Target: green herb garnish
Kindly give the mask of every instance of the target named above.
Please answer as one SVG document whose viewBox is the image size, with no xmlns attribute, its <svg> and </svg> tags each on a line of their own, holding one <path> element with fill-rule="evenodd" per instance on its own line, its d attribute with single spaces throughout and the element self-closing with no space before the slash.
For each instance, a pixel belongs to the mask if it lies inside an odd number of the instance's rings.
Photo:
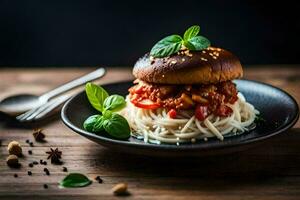
<svg viewBox="0 0 300 200">
<path fill-rule="evenodd" d="M 172 36 L 168 36 L 159 41 L 151 50 L 150 55 L 154 57 L 165 57 L 175 53 L 179 51 L 182 45 L 182 38 L 178 35 L 170 35 Z"/>
<path fill-rule="evenodd" d="M 181 36 L 177 35 L 171 35 L 164 38 L 155 44 L 151 50 L 150 55 L 154 57 L 160 58 L 172 55 L 173 54 L 178 52 L 182 47 L 183 46 L 190 50 L 198 51 L 201 50 L 205 49 L 210 46 L 210 41 L 206 38 L 202 36 L 198 35 L 200 31 L 200 27 L 198 25 L 194 25 L 187 29 L 184 34 L 183 39 Z"/>
<path fill-rule="evenodd" d="M 59 186 L 63 188 L 81 187 L 84 187 L 89 185 L 93 182 L 84 175 L 79 173 L 71 173 L 67 175 L 63 180 L 59 182 Z"/>
<path fill-rule="evenodd" d="M 116 137 L 114 138 L 124 139 L 128 138 L 130 135 L 130 128 L 128 123 L 125 118 L 120 115 L 116 113 L 112 113 L 109 118 L 103 120 L 103 125 L 102 125 L 106 132 L 108 132 L 111 136 Z M 105 111 L 108 112 L 110 111 Z"/>
<path fill-rule="evenodd" d="M 90 132 L 95 133 L 103 131 L 104 129 L 102 125 L 103 121 L 103 116 L 99 115 L 93 115 L 89 117 L 84 121 L 84 122 L 83 126 L 85 130 Z"/>
<path fill-rule="evenodd" d="M 103 131 L 107 132 L 111 136 L 118 139 L 126 139 L 130 137 L 130 128 L 128 123 L 126 119 L 122 116 L 116 113 L 115 112 L 125 107 L 126 102 L 123 96 L 117 95 L 113 95 L 109 96 L 109 95 L 103 88 L 92 83 L 86 83 L 86 93 L 89 100 L 92 106 L 97 110 L 101 112 L 101 114 L 94 115 L 87 118 L 84 123 L 83 126 L 85 130 L 94 133 L 99 133 Z"/>
<path fill-rule="evenodd" d="M 120 110 L 126 106 L 126 101 L 125 103 L 124 97 L 123 97 L 119 95 L 113 95 L 109 96 L 104 100 L 103 105 L 106 110 L 115 111 L 113 112 Z"/>
<path fill-rule="evenodd" d="M 93 107 L 97 110 L 101 112 L 103 111 L 103 103 L 105 99 L 109 96 L 107 92 L 100 86 L 91 83 L 87 83 L 86 86 L 86 93 L 89 100 L 89 101 Z"/>
</svg>

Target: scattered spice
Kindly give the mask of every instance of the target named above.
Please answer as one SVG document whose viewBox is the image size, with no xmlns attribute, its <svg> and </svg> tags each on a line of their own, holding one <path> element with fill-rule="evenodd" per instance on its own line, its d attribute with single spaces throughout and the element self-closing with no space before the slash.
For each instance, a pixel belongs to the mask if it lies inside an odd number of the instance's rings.
<svg viewBox="0 0 300 200">
<path fill-rule="evenodd" d="M 46 159 L 51 159 L 51 163 L 57 164 L 61 164 L 60 158 L 61 159 L 62 152 L 58 150 L 58 148 L 55 149 L 55 150 L 51 148 L 49 149 L 51 150 L 45 153 L 49 154 L 48 158 Z"/>
<path fill-rule="evenodd" d="M 18 157 L 15 155 L 9 155 L 6 160 L 8 166 L 13 167 L 19 167 L 19 165 L 20 165 L 18 161 Z"/>
<path fill-rule="evenodd" d="M 97 181 L 99 182 L 97 183 L 103 183 L 103 181 L 100 176 L 98 176 L 94 179 Z"/>
<path fill-rule="evenodd" d="M 45 165 L 47 165 L 47 162 L 42 160 L 41 158 L 40 163 L 40 164 Z"/>
<path fill-rule="evenodd" d="M 28 154 L 31 155 L 32 155 L 32 150 L 28 150 Z"/>
<path fill-rule="evenodd" d="M 29 171 L 27 172 L 30 177 L 32 174 L 32 173 L 33 172 Z"/>
<path fill-rule="evenodd" d="M 38 162 L 37 161 L 33 161 L 34 166 L 35 165 L 38 165 Z"/>
<path fill-rule="evenodd" d="M 49 187 L 47 186 L 49 185 L 45 184 L 42 186 L 46 189 Z"/>
<path fill-rule="evenodd" d="M 43 142 L 45 138 L 45 135 L 42 131 L 42 129 L 34 129 L 33 135 L 36 141 Z"/>
<path fill-rule="evenodd" d="M 33 164 L 31 163 L 30 162 L 28 166 L 30 167 L 33 167 Z"/>
<path fill-rule="evenodd" d="M 18 176 L 18 174 L 14 174 L 14 177 L 17 178 Z"/>
<path fill-rule="evenodd" d="M 22 154 L 22 149 L 20 144 L 18 143 L 20 142 L 14 141 L 13 141 L 9 143 L 7 149 L 10 155 L 11 154 L 18 156 L 21 156 Z"/>
<path fill-rule="evenodd" d="M 32 148 L 34 146 L 33 143 L 34 142 L 30 142 L 29 144 Z"/>
<path fill-rule="evenodd" d="M 44 168 L 44 173 L 45 171 L 46 175 L 50 175 L 50 173 L 48 169 L 46 168 Z"/>
<path fill-rule="evenodd" d="M 127 184 L 125 183 L 120 183 L 116 185 L 112 188 L 112 192 L 116 195 L 126 195 L 128 194 L 127 189 Z"/>
<path fill-rule="evenodd" d="M 67 172 L 68 171 L 67 167 L 63 167 L 63 172 Z"/>
</svg>

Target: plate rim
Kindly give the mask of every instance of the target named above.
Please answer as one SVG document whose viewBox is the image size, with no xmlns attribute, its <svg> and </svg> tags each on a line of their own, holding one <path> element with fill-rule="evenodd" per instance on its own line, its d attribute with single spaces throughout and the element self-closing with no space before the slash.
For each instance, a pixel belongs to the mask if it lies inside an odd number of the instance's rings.
<svg viewBox="0 0 300 200">
<path fill-rule="evenodd" d="M 128 147 L 136 147 L 145 149 L 162 150 L 176 151 L 185 150 L 202 150 L 227 148 L 239 146 L 257 142 L 262 141 L 284 132 L 295 125 L 299 118 L 299 106 L 297 102 L 294 97 L 285 91 L 280 88 L 264 82 L 246 79 L 238 79 L 233 81 L 250 82 L 270 87 L 274 89 L 278 90 L 288 96 L 292 101 L 296 108 L 293 117 L 289 123 L 285 125 L 280 129 L 276 131 L 269 133 L 265 135 L 252 138 L 242 141 L 230 143 L 219 143 L 215 145 L 212 145 L 208 147 L 199 145 L 199 143 L 193 144 L 182 144 L 178 145 L 162 144 L 159 145 L 150 143 L 143 143 L 131 142 L 127 140 L 119 140 L 103 136 L 88 132 L 75 126 L 68 118 L 66 112 L 71 101 L 83 93 L 84 93 L 84 90 L 79 92 L 68 100 L 63 106 L 61 113 L 61 118 L 64 124 L 73 131 L 80 135 L 85 137 L 97 139 L 103 142 L 110 143 L 112 145 L 124 145 Z M 117 84 L 128 83 L 132 82 L 131 80 L 124 81 L 109 83 L 102 84 L 102 86 Z"/>
</svg>

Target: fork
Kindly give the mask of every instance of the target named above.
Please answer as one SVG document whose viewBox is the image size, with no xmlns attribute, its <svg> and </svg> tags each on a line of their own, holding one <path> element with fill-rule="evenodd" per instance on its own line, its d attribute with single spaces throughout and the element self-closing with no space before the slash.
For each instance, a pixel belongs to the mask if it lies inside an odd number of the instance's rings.
<svg viewBox="0 0 300 200">
<path fill-rule="evenodd" d="M 48 114 L 70 98 L 73 95 L 68 94 L 67 95 L 63 95 L 52 99 L 46 103 L 40 106 L 30 110 L 16 117 L 17 120 L 21 122 L 29 122 L 39 120 L 46 116 Z"/>
</svg>

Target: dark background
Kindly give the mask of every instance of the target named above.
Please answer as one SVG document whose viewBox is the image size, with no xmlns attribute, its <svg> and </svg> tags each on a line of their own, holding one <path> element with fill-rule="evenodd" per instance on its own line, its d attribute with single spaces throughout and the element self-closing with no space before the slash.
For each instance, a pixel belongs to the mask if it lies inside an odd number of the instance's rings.
<svg viewBox="0 0 300 200">
<path fill-rule="evenodd" d="M 86 1 L 62 1 L 0 0 L 0 66 L 89 66 L 93 65 L 122 66 L 132 66 L 137 58 L 149 50 L 158 40 L 167 35 L 175 33 L 182 34 L 187 27 L 198 23 L 201 27 L 201 34 L 209 38 L 213 46 L 223 47 L 235 53 L 241 60 L 243 64 L 299 64 L 300 40 L 299 5 L 292 1 L 233 1 L 194 1 L 190 0 L 182 1 L 99 1 L 94 0 Z"/>
</svg>

